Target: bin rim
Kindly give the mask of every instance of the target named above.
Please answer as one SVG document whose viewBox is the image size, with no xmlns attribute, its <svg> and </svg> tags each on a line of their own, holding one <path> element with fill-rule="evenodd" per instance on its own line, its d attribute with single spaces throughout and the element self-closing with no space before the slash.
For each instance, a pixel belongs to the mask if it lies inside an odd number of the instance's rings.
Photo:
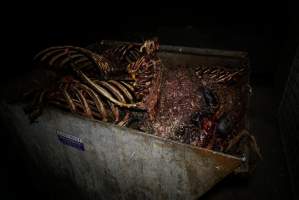
<svg viewBox="0 0 299 200">
<path fill-rule="evenodd" d="M 228 57 L 240 59 L 244 59 L 248 58 L 248 53 L 244 51 L 228 50 L 219 49 L 205 48 L 196 47 L 188 46 L 165 45 L 164 45 L 160 45 L 160 51 L 167 52 L 178 53 L 185 54 L 202 55 L 209 56 Z M 97 46 L 108 45 L 114 45 L 133 44 L 139 45 L 142 43 L 134 42 L 123 41 L 111 40 L 102 40 L 95 43 Z"/>
</svg>

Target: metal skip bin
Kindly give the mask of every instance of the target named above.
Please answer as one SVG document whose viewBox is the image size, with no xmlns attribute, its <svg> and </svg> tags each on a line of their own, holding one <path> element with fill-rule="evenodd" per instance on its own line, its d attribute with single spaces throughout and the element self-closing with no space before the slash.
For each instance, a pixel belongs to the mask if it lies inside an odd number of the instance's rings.
<svg viewBox="0 0 299 200">
<path fill-rule="evenodd" d="M 218 182 L 238 168 L 245 159 L 193 146 L 168 140 L 142 132 L 128 128 L 119 127 L 115 125 L 85 118 L 51 107 L 45 110 L 37 123 L 30 124 L 21 104 L 8 104 L 2 101 L 1 106 L 2 117 L 8 126 L 13 128 L 26 148 L 27 152 L 39 167 L 46 168 L 49 173 L 59 177 L 68 177 L 85 195 L 89 199 L 195 199 L 201 196 Z M 161 57 L 175 63 L 208 63 L 234 65 L 243 62 L 246 57 L 246 53 L 170 46 L 161 46 Z"/>
</svg>

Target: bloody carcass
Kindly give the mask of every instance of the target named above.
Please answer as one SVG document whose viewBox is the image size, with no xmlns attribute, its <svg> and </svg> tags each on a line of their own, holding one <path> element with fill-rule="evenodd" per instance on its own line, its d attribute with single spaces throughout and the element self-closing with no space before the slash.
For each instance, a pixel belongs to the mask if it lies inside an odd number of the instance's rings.
<svg viewBox="0 0 299 200">
<path fill-rule="evenodd" d="M 145 41 L 142 45 L 130 43 L 110 48 L 103 48 L 96 52 L 89 49 L 70 46 L 52 47 L 40 52 L 36 57 L 38 65 L 55 73 L 55 79 L 49 85 L 33 89 L 24 96 L 31 101 L 26 110 L 32 122 L 42 113 L 43 107 L 50 104 L 64 108 L 72 112 L 92 118 L 138 129 L 165 138 L 217 151 L 226 152 L 233 154 L 242 155 L 240 149 L 233 148 L 241 141 L 242 136 L 249 138 L 250 145 L 259 156 L 259 152 L 254 139 L 245 129 L 244 119 L 248 105 L 247 98 L 250 88 L 247 82 L 248 74 L 247 67 L 243 65 L 233 69 L 223 66 L 197 65 L 193 66 L 183 65 L 164 65 L 163 60 L 156 54 L 159 50 L 159 44 L 157 39 Z"/>
</svg>

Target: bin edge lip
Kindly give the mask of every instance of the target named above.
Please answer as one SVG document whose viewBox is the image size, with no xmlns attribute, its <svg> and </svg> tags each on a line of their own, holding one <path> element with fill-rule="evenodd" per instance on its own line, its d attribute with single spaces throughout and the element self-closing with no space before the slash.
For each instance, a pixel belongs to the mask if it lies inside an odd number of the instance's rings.
<svg viewBox="0 0 299 200">
<path fill-rule="evenodd" d="M 232 50 L 215 49 L 209 48 L 203 48 L 188 46 L 165 45 L 160 45 L 160 50 L 163 52 L 169 52 L 185 54 L 191 54 L 200 55 L 213 56 L 230 57 L 240 59 L 244 59 L 248 57 L 248 53 L 244 51 Z M 94 43 L 97 45 L 115 45 L 128 44 L 132 44 L 132 42 L 125 41 L 107 40 L 99 40 L 101 41 Z M 133 42 L 133 44 L 139 45 L 142 43 Z"/>
</svg>

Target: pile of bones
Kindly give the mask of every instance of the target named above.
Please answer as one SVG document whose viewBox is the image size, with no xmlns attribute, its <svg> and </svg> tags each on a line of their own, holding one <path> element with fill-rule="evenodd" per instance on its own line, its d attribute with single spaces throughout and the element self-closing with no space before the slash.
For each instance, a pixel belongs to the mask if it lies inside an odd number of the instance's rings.
<svg viewBox="0 0 299 200">
<path fill-rule="evenodd" d="M 57 46 L 48 48 L 38 53 L 34 58 L 36 67 L 51 73 L 45 85 L 37 81 L 36 85 L 22 94 L 22 100 L 28 103 L 24 109 L 31 122 L 35 122 L 42 113 L 43 109 L 50 105 L 55 106 L 73 113 L 92 119 L 129 127 L 172 140 L 216 151 L 238 155 L 242 153 L 238 145 L 245 135 L 256 146 L 254 139 L 245 128 L 244 119 L 246 114 L 248 93 L 250 92 L 247 82 L 248 73 L 245 66 L 231 69 L 220 66 L 175 66 L 167 67 L 163 64 L 163 60 L 158 56 L 159 44 L 157 38 L 140 44 L 132 43 L 125 43 L 117 46 L 94 51 L 90 49 L 73 46 Z"/>
</svg>

